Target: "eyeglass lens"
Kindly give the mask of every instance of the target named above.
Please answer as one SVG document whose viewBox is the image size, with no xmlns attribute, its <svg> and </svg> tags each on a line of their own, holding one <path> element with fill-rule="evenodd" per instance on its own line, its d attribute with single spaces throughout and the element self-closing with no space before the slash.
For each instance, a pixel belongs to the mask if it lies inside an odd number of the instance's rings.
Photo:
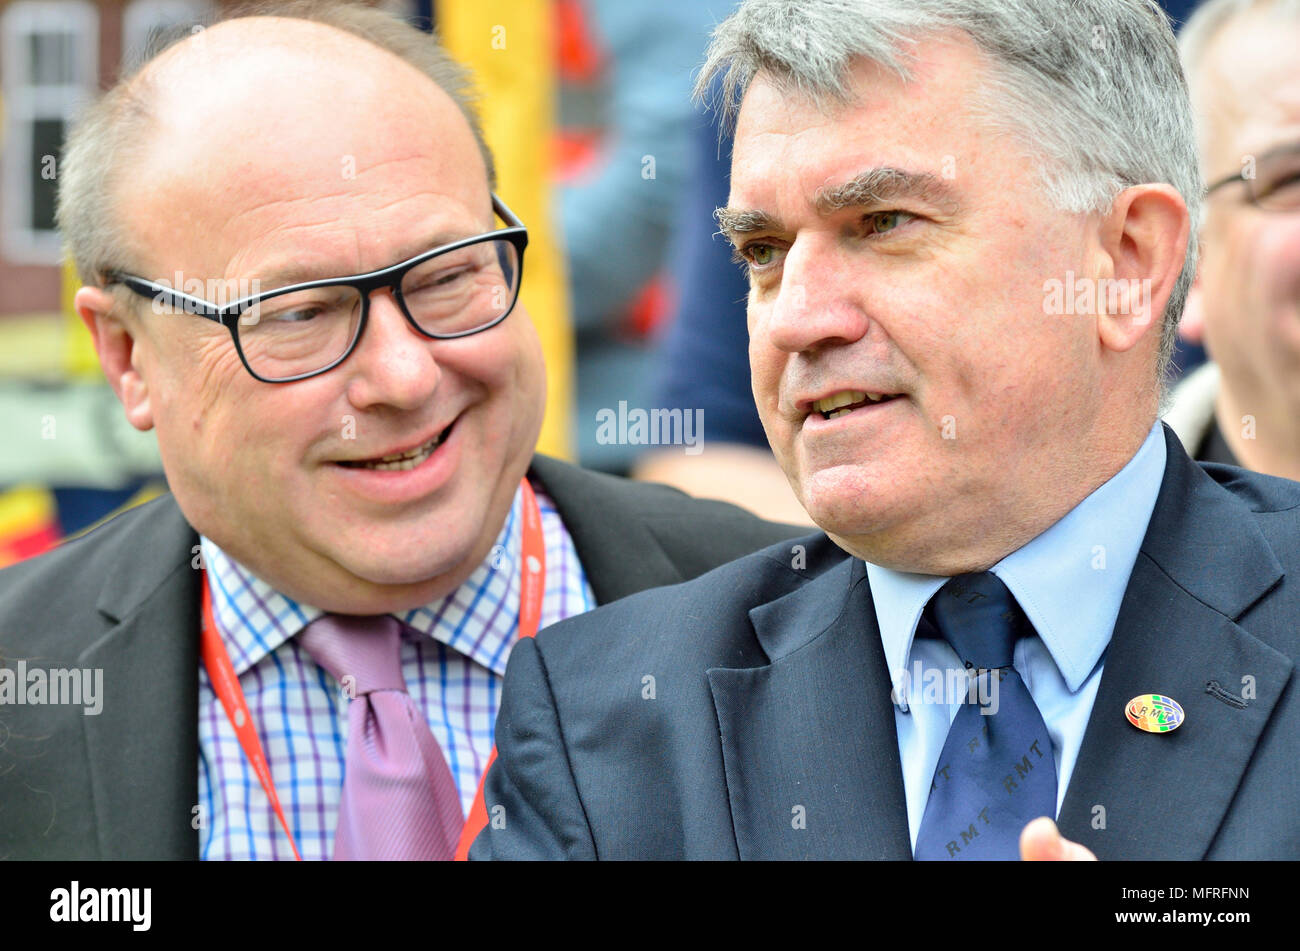
<svg viewBox="0 0 1300 951">
<path fill-rule="evenodd" d="M 313 372 L 335 363 L 353 344 L 359 329 L 363 304 L 359 290 L 346 285 L 331 285 L 264 298 L 239 317 L 236 325 L 240 347 L 250 368 L 264 379 L 279 380 Z M 506 239 L 484 241 L 433 257 L 406 272 L 399 286 L 402 301 L 418 328 L 431 335 L 462 334 L 493 323 L 512 307 L 518 289 L 519 264 L 516 246 Z"/>
</svg>

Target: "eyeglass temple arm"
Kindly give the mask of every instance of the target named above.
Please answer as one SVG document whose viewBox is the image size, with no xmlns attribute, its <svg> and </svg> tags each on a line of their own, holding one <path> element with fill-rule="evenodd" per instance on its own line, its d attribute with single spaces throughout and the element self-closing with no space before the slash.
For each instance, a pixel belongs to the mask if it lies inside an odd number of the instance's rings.
<svg viewBox="0 0 1300 951">
<path fill-rule="evenodd" d="M 114 271 L 104 275 L 105 287 L 120 283 L 139 296 L 177 306 L 186 313 L 203 317 L 224 324 L 228 321 L 226 311 L 208 301 L 136 276 Z M 240 302 L 236 302 L 232 307 L 236 307 Z"/>
<path fill-rule="evenodd" d="M 491 193 L 493 211 L 510 227 L 525 227 L 522 222 L 500 198 L 495 192 Z"/>
</svg>

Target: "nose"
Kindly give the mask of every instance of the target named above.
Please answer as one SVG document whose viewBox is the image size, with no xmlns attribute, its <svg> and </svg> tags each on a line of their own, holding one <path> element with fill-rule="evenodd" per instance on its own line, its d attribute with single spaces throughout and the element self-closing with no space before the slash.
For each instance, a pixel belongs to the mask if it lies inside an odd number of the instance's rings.
<svg viewBox="0 0 1300 951">
<path fill-rule="evenodd" d="M 764 302 L 761 295 L 750 304 L 758 309 L 755 332 L 763 336 L 775 348 L 790 353 L 815 351 L 854 342 L 866 334 L 871 322 L 864 309 L 865 290 L 861 268 L 855 268 L 849 252 L 836 246 L 831 236 L 801 237 L 788 248 L 782 269 L 780 286 L 774 298 Z"/>
<path fill-rule="evenodd" d="M 442 371 L 434 355 L 434 348 L 443 343 L 421 336 L 406 319 L 389 288 L 371 292 L 366 325 L 354 351 L 340 369 L 349 374 L 348 399 L 360 410 L 383 404 L 404 410 L 419 409 L 430 399 L 439 386 Z"/>
</svg>

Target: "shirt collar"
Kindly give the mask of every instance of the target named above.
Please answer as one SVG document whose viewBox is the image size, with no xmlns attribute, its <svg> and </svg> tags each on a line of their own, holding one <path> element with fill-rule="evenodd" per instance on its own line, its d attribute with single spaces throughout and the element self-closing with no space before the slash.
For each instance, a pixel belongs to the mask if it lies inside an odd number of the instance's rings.
<svg viewBox="0 0 1300 951">
<path fill-rule="evenodd" d="M 503 675 L 509 652 L 502 647 L 513 641 L 518 627 L 519 575 L 522 547 L 522 492 L 517 488 L 512 506 L 488 556 L 456 590 L 441 599 L 394 616 L 419 633 L 444 644 L 499 675 Z M 212 598 L 215 619 L 237 676 L 245 672 L 324 613 L 321 609 L 289 599 L 224 552 L 210 539 L 200 536 L 201 556 Z"/>
<path fill-rule="evenodd" d="M 1077 691 L 1105 651 L 1162 483 L 1167 455 L 1161 424 L 1157 421 L 1137 452 L 1122 469 L 1047 530 L 997 563 L 991 570 L 1008 586 L 1047 648 L 1071 691 Z M 949 578 L 896 571 L 866 562 L 866 567 L 888 667 L 897 686 L 903 681 L 917 624 L 926 604 Z M 896 689 L 895 700 L 903 699 Z"/>
</svg>

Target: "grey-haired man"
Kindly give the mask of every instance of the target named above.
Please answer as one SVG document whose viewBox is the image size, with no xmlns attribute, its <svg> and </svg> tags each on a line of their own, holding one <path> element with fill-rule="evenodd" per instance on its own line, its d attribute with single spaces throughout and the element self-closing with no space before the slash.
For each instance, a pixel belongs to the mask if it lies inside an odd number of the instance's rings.
<svg viewBox="0 0 1300 951">
<path fill-rule="evenodd" d="M 1291 674 L 1300 645 L 1300 486 L 1284 480 L 1195 465 L 1157 418 L 1163 373 L 1194 267 L 1201 188 L 1187 94 L 1168 20 L 1147 0 L 748 0 L 716 31 L 699 87 L 723 73 L 727 105 L 739 99 L 729 203 L 718 219 L 749 270 L 750 358 L 759 416 L 797 497 L 828 536 L 772 547 L 669 591 L 639 596 L 556 627 L 512 657 L 485 800 L 504 820 L 478 836 L 471 857 L 690 858 L 1227 858 L 1300 856 L 1300 803 L 1290 778 L 1300 750 L 1300 690 Z"/>
</svg>

